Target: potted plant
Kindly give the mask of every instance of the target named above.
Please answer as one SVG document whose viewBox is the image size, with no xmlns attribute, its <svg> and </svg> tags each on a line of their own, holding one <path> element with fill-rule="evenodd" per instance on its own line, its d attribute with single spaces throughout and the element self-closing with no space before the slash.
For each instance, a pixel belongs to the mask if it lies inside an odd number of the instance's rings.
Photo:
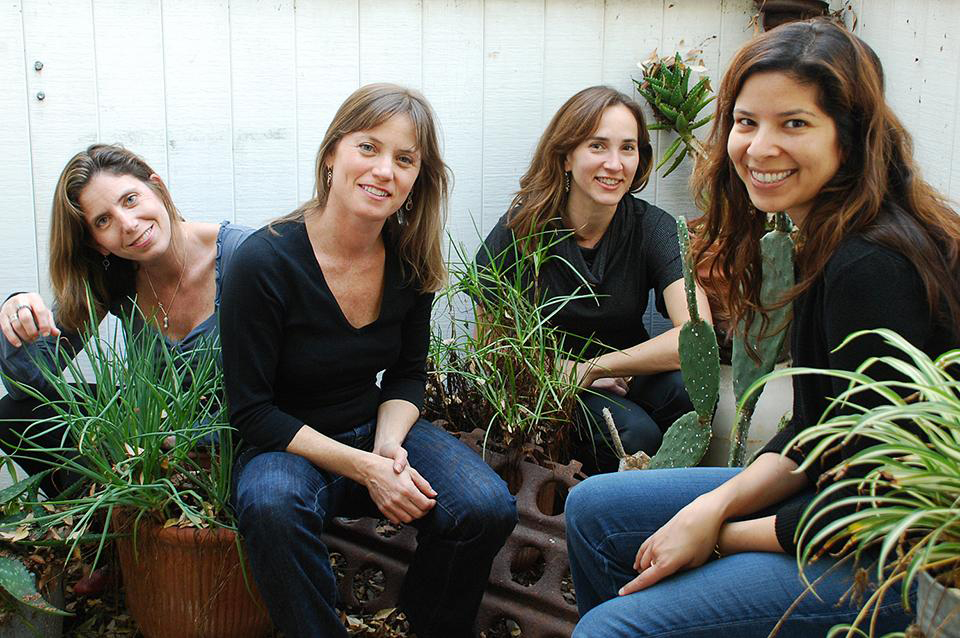
<svg viewBox="0 0 960 638">
<path fill-rule="evenodd" d="M 842 628 L 848 636 L 861 633 L 885 592 L 899 585 L 905 607 L 909 605 L 914 583 L 920 581 L 916 610 L 919 626 L 926 636 L 960 636 L 960 530 L 960 381 L 954 375 L 960 362 L 960 348 L 932 359 L 895 332 L 882 329 L 852 333 L 841 346 L 866 334 L 877 334 L 899 354 L 867 359 L 856 371 L 797 369 L 778 371 L 768 377 L 807 374 L 829 375 L 849 382 L 848 388 L 832 401 L 831 408 L 821 422 L 801 432 L 790 445 L 812 445 L 802 469 L 858 437 L 860 450 L 844 459 L 829 472 L 835 480 L 819 494 L 803 514 L 799 535 L 798 563 L 801 567 L 827 551 L 842 548 L 858 560 L 876 560 L 870 571 L 877 584 L 852 626 Z M 876 366 L 891 366 L 902 376 L 896 380 L 876 380 L 870 376 Z M 883 397 L 864 406 L 863 397 Z M 844 413 L 831 414 L 842 404 Z M 751 392 L 766 380 L 762 379 L 751 388 Z M 842 515 L 829 521 L 834 512 Z"/>
<path fill-rule="evenodd" d="M 235 446 L 222 401 L 219 343 L 213 339 L 185 353 L 172 348 L 161 334 L 145 326 L 143 319 L 131 313 L 106 340 L 95 333 L 89 336 L 86 348 L 92 371 L 92 384 L 68 382 L 65 374 L 39 366 L 53 394 L 20 385 L 25 392 L 54 409 L 50 421 L 66 426 L 62 447 L 42 450 L 54 457 L 58 466 L 78 477 L 77 488 L 42 504 L 45 509 L 33 518 L 33 524 L 47 530 L 69 520 L 74 524 L 68 539 L 72 550 L 83 538 L 98 537 L 93 563 L 98 563 L 110 532 L 118 536 L 116 540 L 128 606 L 146 636 L 263 636 L 270 628 L 269 618 L 243 565 L 229 502 L 231 471 Z M 79 363 L 63 352 L 58 354 L 72 379 L 84 379 Z"/>
</svg>

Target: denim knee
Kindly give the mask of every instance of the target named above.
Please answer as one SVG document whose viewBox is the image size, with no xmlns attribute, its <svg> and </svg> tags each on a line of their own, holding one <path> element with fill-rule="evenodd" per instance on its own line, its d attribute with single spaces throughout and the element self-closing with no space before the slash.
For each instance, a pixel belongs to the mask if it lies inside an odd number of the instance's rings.
<svg viewBox="0 0 960 638">
<path fill-rule="evenodd" d="M 466 536 L 477 539 L 486 544 L 499 548 L 512 532 L 518 521 L 515 497 L 510 494 L 505 483 L 495 475 L 484 481 L 483 488 L 476 491 L 472 496 L 469 507 L 460 522 L 461 532 Z"/>
<path fill-rule="evenodd" d="M 310 462 L 295 456 L 280 452 L 269 452 L 253 458 L 242 471 L 237 492 L 237 511 L 238 527 L 245 536 L 256 534 L 271 538 L 282 538 L 296 531 L 304 519 L 323 519 L 324 515 L 317 500 L 317 486 L 312 486 L 298 475 L 290 471 L 292 465 Z"/>
</svg>

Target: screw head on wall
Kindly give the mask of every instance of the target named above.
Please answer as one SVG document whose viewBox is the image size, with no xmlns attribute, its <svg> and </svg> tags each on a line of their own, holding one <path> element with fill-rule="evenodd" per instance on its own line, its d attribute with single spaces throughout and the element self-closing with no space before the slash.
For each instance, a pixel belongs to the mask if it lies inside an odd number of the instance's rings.
<svg viewBox="0 0 960 638">
<path fill-rule="evenodd" d="M 42 90 L 36 94 L 37 101 L 43 101 L 45 98 L 45 94 Z"/>
<path fill-rule="evenodd" d="M 37 60 L 34 64 L 34 68 L 37 72 L 41 71 L 44 65 L 41 61 Z"/>
</svg>

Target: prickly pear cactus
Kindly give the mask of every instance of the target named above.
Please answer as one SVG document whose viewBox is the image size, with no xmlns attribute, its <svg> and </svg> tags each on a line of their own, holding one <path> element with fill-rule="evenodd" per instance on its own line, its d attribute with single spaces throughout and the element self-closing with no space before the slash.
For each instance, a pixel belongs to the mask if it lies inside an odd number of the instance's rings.
<svg viewBox="0 0 960 638">
<path fill-rule="evenodd" d="M 679 52 L 672 57 L 660 58 L 655 55 L 641 64 L 643 75 L 642 80 L 634 80 L 638 91 L 650 104 L 657 122 L 648 126 L 649 130 L 673 130 L 679 136 L 667 149 L 656 167 L 659 171 L 672 157 L 673 161 L 662 176 L 667 176 L 677 168 L 688 153 L 699 156 L 705 155 L 702 145 L 692 132 L 707 124 L 713 117 L 712 113 L 698 120 L 699 113 L 716 97 L 711 94 L 710 80 L 706 75 L 690 88 L 691 66 L 683 61 Z"/>
<path fill-rule="evenodd" d="M 735 332 L 732 354 L 732 364 L 734 392 L 738 402 L 738 408 L 732 433 L 728 464 L 732 467 L 742 466 L 745 459 L 747 437 L 752 416 L 761 393 L 754 393 L 747 402 L 741 404 L 740 400 L 745 392 L 757 379 L 773 370 L 787 334 L 790 308 L 786 306 L 775 309 L 769 315 L 769 327 L 766 335 L 761 335 L 761 322 L 758 317 L 748 328 L 740 321 Z M 785 213 L 777 213 L 776 227 L 761 238 L 762 276 L 760 303 L 767 308 L 780 300 L 785 292 L 794 285 L 794 244 L 787 230 L 788 225 Z M 759 364 L 750 355 L 750 349 L 760 358 Z"/>
<path fill-rule="evenodd" d="M 0 587 L 17 600 L 31 607 L 44 612 L 61 615 L 71 615 L 51 605 L 40 595 L 36 588 L 34 576 L 29 572 L 19 559 L 9 556 L 0 556 Z"/>
<path fill-rule="evenodd" d="M 679 337 L 679 351 L 682 376 L 691 400 L 702 424 L 710 425 L 718 397 L 720 372 L 718 346 L 715 332 L 712 325 L 702 320 L 698 311 L 692 259 L 689 253 L 689 235 L 686 222 L 680 215 L 677 219 L 677 228 L 683 262 L 684 283 L 690 320 L 683 325 Z"/>
<path fill-rule="evenodd" d="M 694 466 L 701 459 L 709 444 L 712 433 L 711 423 L 718 396 L 720 372 L 718 347 L 715 333 L 712 326 L 701 318 L 698 312 L 692 260 L 689 249 L 689 237 L 686 222 L 680 215 L 677 219 L 678 234 L 683 262 L 684 283 L 690 320 L 682 326 L 679 337 L 679 350 L 682 376 L 695 410 L 684 415 L 672 424 L 665 434 L 660 449 L 650 462 L 649 469 Z"/>
<path fill-rule="evenodd" d="M 709 425 L 703 426 L 696 412 L 691 411 L 683 415 L 673 423 L 664 435 L 660 450 L 651 458 L 648 469 L 659 469 L 683 467 L 689 467 L 697 463 L 705 454 L 710 442 L 712 431 Z"/>
</svg>

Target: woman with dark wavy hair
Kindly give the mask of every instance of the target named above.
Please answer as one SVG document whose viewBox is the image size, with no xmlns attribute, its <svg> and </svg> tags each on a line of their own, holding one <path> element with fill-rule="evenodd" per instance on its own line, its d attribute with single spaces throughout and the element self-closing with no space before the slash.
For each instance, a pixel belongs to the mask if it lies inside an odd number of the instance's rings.
<svg viewBox="0 0 960 638">
<path fill-rule="evenodd" d="M 890 328 L 933 357 L 960 345 L 956 319 L 960 314 L 960 219 L 921 177 L 913 160 L 909 135 L 885 102 L 882 69 L 876 54 L 857 37 L 825 19 L 782 26 L 749 42 L 734 57 L 719 89 L 716 121 L 709 140 L 710 156 L 698 169 L 693 185 L 704 214 L 696 250 L 713 274 L 730 280 L 726 301 L 734 319 L 762 320 L 769 309 L 760 306 L 760 241 L 767 213 L 785 211 L 798 228 L 797 285 L 780 301 L 793 307 L 792 350 L 796 366 L 853 370 L 870 357 L 896 354 L 877 338 L 861 338 L 835 351 L 846 335 L 861 329 Z M 817 491 L 823 472 L 857 450 L 856 442 L 814 464 L 806 473 L 796 472 L 808 450 L 785 447 L 798 431 L 816 423 L 845 384 L 820 376 L 795 376 L 793 418 L 746 469 L 700 468 L 641 472 L 591 478 L 572 491 L 566 507 L 571 564 L 582 618 L 574 636 L 705 636 L 709 635 L 766 636 L 804 589 L 794 558 L 798 518 Z M 826 556 L 806 569 L 818 595 L 803 595 L 778 636 L 823 635 L 833 624 L 852 621 L 859 610 L 854 599 L 842 598 L 854 579 L 852 565 Z M 903 628 L 910 622 L 893 590 L 878 605 L 877 633 Z M 840 509 L 821 519 L 820 526 L 843 514 Z"/>
<path fill-rule="evenodd" d="M 645 187 L 652 170 L 652 151 L 641 107 L 635 100 L 608 86 L 594 86 L 577 92 L 560 107 L 545 130 L 508 212 L 501 218 L 477 253 L 476 261 L 481 268 L 495 262 L 501 275 L 518 268 L 528 278 L 535 267 L 530 255 L 536 243 L 547 246 L 549 256 L 537 273 L 538 302 L 578 295 L 549 310 L 549 321 L 564 333 L 563 349 L 572 358 L 577 354 L 589 360 L 576 366 L 576 379 L 587 389 L 580 395 L 588 422 L 574 444 L 587 472 L 614 471 L 618 464 L 601 411 L 609 408 L 627 454 L 642 450 L 652 455 L 659 448 L 663 433 L 679 416 L 692 409 L 679 369 L 678 335 L 681 326 L 688 318 L 675 221 L 670 214 L 634 195 Z M 673 323 L 673 328 L 651 339 L 643 325 L 650 291 L 654 291 L 656 307 Z M 705 296 L 699 305 L 705 320 L 711 320 Z"/>
</svg>

